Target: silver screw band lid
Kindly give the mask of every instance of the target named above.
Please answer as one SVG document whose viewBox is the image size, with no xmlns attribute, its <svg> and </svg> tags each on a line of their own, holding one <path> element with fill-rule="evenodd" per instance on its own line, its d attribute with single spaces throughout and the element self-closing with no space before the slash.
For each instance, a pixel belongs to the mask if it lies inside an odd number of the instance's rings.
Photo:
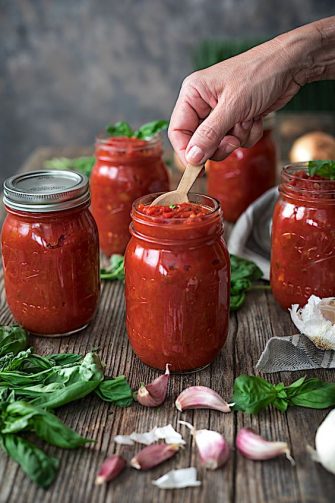
<svg viewBox="0 0 335 503">
<path fill-rule="evenodd" d="M 4 205 L 11 209 L 21 211 L 39 213 L 44 213 L 56 211 L 61 211 L 77 207 L 90 201 L 89 186 L 88 178 L 84 175 L 73 171 L 59 170 L 40 170 L 16 175 L 5 180 L 4 185 Z"/>
</svg>

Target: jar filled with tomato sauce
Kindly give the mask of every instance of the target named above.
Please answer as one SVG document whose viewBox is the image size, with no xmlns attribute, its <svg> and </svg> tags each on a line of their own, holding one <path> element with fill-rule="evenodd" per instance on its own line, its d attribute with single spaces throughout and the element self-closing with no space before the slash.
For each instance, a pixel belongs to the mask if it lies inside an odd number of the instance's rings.
<svg viewBox="0 0 335 503">
<path fill-rule="evenodd" d="M 312 294 L 322 297 L 335 297 L 335 181 L 318 175 L 308 176 L 307 163 L 292 164 L 284 168 L 281 175 L 280 196 L 274 210 L 272 230 L 271 279 L 271 285 L 274 297 L 281 306 L 286 309 L 293 304 L 305 305 Z"/>
<path fill-rule="evenodd" d="M 91 208 L 99 229 L 100 247 L 107 256 L 114 254 L 123 254 L 130 237 L 129 229 L 131 208 L 134 200 L 149 193 L 156 192 L 165 192 L 169 190 L 169 180 L 167 171 L 162 158 L 162 144 L 159 134 L 149 139 L 140 139 L 133 137 L 98 137 L 96 141 L 96 148 L 95 152 L 96 160 L 90 180 L 92 200 Z"/>
<path fill-rule="evenodd" d="M 276 182 L 276 168 L 277 160 L 276 145 L 273 137 L 274 117 L 272 113 L 264 119 L 264 132 L 263 136 L 253 147 L 247 148 L 238 148 L 225 159 L 219 162 L 208 160 L 206 164 L 208 194 L 218 199 L 220 202 L 225 220 L 234 223 L 250 204 L 270 188 L 274 186 Z"/>
<path fill-rule="evenodd" d="M 223 226 L 221 210 L 218 202 L 207 196 L 190 194 L 190 203 L 169 206 L 149 206 L 157 195 L 147 196 L 136 201 L 133 205 L 131 231 L 132 237 L 127 247 L 125 258 L 126 317 L 127 333 L 134 352 L 146 364 L 152 367 L 164 370 L 167 363 L 171 364 L 171 370 L 175 372 L 185 372 L 203 368 L 212 362 L 225 343 L 228 329 L 230 271 L 229 255 L 223 239 Z"/>
<path fill-rule="evenodd" d="M 2 228 L 2 254 L 6 295 L 9 307 L 16 321 L 29 331 L 38 335 L 50 336 L 67 335 L 85 328 L 94 316 L 98 304 L 100 289 L 99 266 L 99 246 L 97 226 L 89 210 L 90 198 L 87 178 L 83 175 L 73 172 L 48 170 L 32 172 L 15 176 L 6 180 L 4 186 L 4 203 L 7 211 L 7 215 Z"/>
</svg>

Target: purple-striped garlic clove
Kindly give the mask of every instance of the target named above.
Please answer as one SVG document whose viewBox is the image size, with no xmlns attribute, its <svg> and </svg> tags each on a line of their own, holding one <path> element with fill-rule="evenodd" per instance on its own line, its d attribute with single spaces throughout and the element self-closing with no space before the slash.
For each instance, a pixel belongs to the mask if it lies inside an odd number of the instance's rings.
<svg viewBox="0 0 335 503">
<path fill-rule="evenodd" d="M 210 388 L 203 386 L 192 386 L 182 391 L 176 400 L 175 405 L 179 411 L 183 411 L 189 409 L 212 409 L 227 413 L 231 411 L 229 404 L 216 392 Z"/>
<path fill-rule="evenodd" d="M 169 444 L 171 445 L 161 444 L 154 444 L 146 447 L 141 450 L 137 455 L 132 458 L 130 462 L 131 466 L 139 470 L 147 470 L 159 465 L 160 464 L 174 456 L 178 451 L 181 445 Z"/>
<path fill-rule="evenodd" d="M 169 379 L 170 377 L 169 364 L 166 364 L 166 370 L 164 374 L 155 379 L 152 383 L 145 385 L 141 385 L 136 395 L 136 399 L 141 405 L 149 407 L 156 407 L 160 405 L 165 401 L 167 393 Z"/>
<path fill-rule="evenodd" d="M 194 437 L 201 463 L 204 468 L 211 470 L 215 470 L 223 465 L 228 461 L 230 454 L 230 449 L 228 444 L 222 435 L 215 431 L 205 429 L 197 430 L 189 423 L 182 421 L 178 422 L 188 427 L 191 431 L 191 433 Z"/>
<path fill-rule="evenodd" d="M 105 460 L 102 464 L 97 474 L 95 484 L 100 485 L 110 481 L 114 479 L 125 469 L 127 465 L 126 460 L 122 456 L 118 455 L 114 455 Z"/>
<path fill-rule="evenodd" d="M 243 428 L 239 430 L 236 439 L 236 446 L 242 455 L 249 459 L 256 460 L 266 460 L 274 458 L 284 454 L 291 463 L 293 465 L 295 465 L 294 459 L 291 457 L 289 448 L 287 442 L 274 442 L 266 440 L 251 429 L 249 428 Z"/>
</svg>

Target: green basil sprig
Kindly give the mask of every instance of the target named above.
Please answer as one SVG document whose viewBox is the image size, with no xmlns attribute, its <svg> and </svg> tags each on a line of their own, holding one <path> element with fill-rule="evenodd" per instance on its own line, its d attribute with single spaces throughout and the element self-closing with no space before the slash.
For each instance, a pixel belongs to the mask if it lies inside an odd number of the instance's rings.
<svg viewBox="0 0 335 503">
<path fill-rule="evenodd" d="M 317 160 L 313 161 L 309 161 L 308 164 L 308 173 L 310 176 L 317 175 L 327 178 L 331 180 L 335 180 L 335 160 Z"/>
<path fill-rule="evenodd" d="M 324 409 L 335 405 L 335 383 L 327 383 L 315 378 L 301 378 L 286 387 L 283 383 L 274 385 L 261 377 L 245 375 L 241 375 L 234 380 L 232 403 L 234 403 L 234 410 L 238 410 L 252 414 L 256 414 L 270 405 L 283 412 L 290 406 L 297 406 L 318 409 Z"/>
<path fill-rule="evenodd" d="M 106 280 L 124 280 L 125 275 L 124 270 L 124 256 L 117 254 L 113 254 L 110 259 L 110 263 L 108 267 L 100 269 L 100 275 L 101 279 Z"/>
<path fill-rule="evenodd" d="M 27 347 L 27 333 L 22 327 L 13 325 L 14 326 L 0 326 L 0 358 L 7 354 L 11 352 L 14 356 Z"/>
<path fill-rule="evenodd" d="M 125 377 L 122 375 L 112 379 L 106 379 L 99 385 L 95 391 L 99 397 L 105 401 L 110 402 L 120 407 L 126 407 L 130 406 L 133 402 L 133 394 L 132 390 L 127 381 Z"/>
<path fill-rule="evenodd" d="M 106 127 L 106 132 L 111 136 L 127 137 L 131 137 L 141 139 L 147 139 L 151 138 L 158 133 L 168 128 L 168 121 L 164 120 L 157 120 L 144 124 L 139 128 L 137 130 L 133 130 L 131 126 L 126 121 L 121 121 L 114 123 L 108 124 Z"/>
</svg>

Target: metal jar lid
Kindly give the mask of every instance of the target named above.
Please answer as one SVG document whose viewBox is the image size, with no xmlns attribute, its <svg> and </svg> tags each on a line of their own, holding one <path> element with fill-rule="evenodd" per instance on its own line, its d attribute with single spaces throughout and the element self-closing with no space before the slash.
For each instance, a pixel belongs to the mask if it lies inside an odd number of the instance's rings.
<svg viewBox="0 0 335 503">
<path fill-rule="evenodd" d="M 40 170 L 17 175 L 7 179 L 4 183 L 4 204 L 9 208 L 15 210 L 36 213 L 43 213 L 61 211 L 77 207 L 90 201 L 89 187 L 88 178 L 84 175 L 73 171 L 53 170 Z"/>
</svg>

